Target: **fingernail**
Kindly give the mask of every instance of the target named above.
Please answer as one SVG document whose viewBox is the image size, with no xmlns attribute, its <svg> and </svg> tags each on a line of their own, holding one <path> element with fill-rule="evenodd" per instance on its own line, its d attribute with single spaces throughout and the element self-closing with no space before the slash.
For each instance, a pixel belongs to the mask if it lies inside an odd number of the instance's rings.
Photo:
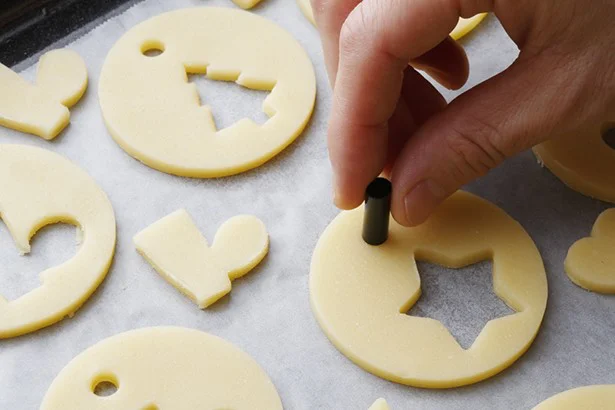
<svg viewBox="0 0 615 410">
<path fill-rule="evenodd" d="M 406 220 L 409 226 L 416 226 L 424 222 L 429 216 L 436 206 L 440 204 L 446 197 L 446 193 L 440 185 L 431 180 L 426 180 L 417 184 L 404 198 L 404 204 Z"/>
</svg>

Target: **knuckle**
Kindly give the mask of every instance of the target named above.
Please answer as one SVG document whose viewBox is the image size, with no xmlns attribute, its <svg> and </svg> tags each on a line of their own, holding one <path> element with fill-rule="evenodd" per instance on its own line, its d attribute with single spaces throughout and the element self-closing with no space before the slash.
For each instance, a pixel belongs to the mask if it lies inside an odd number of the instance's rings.
<svg viewBox="0 0 615 410">
<path fill-rule="evenodd" d="M 497 128 L 482 121 L 474 119 L 452 127 L 452 130 L 446 140 L 447 147 L 452 153 L 452 167 L 455 179 L 461 183 L 465 183 L 476 177 L 482 176 L 502 162 L 508 156 L 499 146 L 502 140 L 501 135 Z"/>
<path fill-rule="evenodd" d="M 348 16 L 341 27 L 339 44 L 341 52 L 348 53 L 353 53 L 369 44 L 368 36 L 370 23 L 362 4 L 359 4 Z"/>
</svg>

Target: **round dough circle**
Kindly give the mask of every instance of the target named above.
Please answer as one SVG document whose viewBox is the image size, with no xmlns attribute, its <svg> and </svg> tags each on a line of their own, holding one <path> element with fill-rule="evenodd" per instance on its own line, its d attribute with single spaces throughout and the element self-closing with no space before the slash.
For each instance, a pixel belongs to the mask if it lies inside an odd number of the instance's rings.
<svg viewBox="0 0 615 410">
<path fill-rule="evenodd" d="M 608 146 L 602 137 L 604 129 L 602 126 L 594 125 L 583 130 L 560 136 L 535 147 L 534 151 L 544 165 L 570 188 L 584 195 L 608 202 L 615 203 L 615 159 L 615 150 Z"/>
<path fill-rule="evenodd" d="M 52 324 L 75 312 L 95 290 L 105 277 L 113 258 L 116 235 L 114 212 L 108 198 L 89 175 L 64 157 L 47 150 L 28 146 L 1 144 L 0 149 L 0 215 L 21 252 L 27 254 L 30 250 L 29 240 L 41 227 L 58 222 L 70 223 L 78 226 L 83 232 L 83 241 L 75 256 L 63 264 L 47 269 L 40 274 L 41 286 L 11 302 L 0 297 L 0 338 L 12 337 L 31 332 Z"/>
<path fill-rule="evenodd" d="M 182 410 L 205 409 L 262 410 L 282 410 L 282 405 L 275 387 L 263 369 L 247 354 L 221 338 L 197 330 L 174 327 L 156 327 L 136 330 L 117 335 L 102 341 L 77 356 L 61 371 L 50 387 L 41 405 L 41 410 L 102 410 L 167 409 Z M 94 392 L 95 385 L 102 381 L 112 382 L 118 388 L 114 395 L 99 398 Z"/>
<path fill-rule="evenodd" d="M 395 382 L 419 387 L 446 388 L 471 384 L 487 378 L 507 368 L 528 349 L 540 328 L 547 302 L 547 280 L 541 257 L 533 242 L 521 226 L 498 207 L 469 193 L 458 192 L 442 204 L 427 222 L 417 228 L 407 229 L 392 220 L 389 238 L 385 244 L 375 247 L 366 244 L 361 237 L 363 209 L 341 213 L 322 234 L 313 255 L 310 278 L 310 292 L 313 311 L 325 334 L 342 353 L 367 371 Z M 489 321 L 472 346 L 464 351 L 442 323 L 434 319 L 410 316 L 406 313 L 420 297 L 420 280 L 414 258 L 454 268 L 465 266 L 489 258 L 493 259 L 493 281 L 495 293 L 518 313 Z"/>
<path fill-rule="evenodd" d="M 453 39 L 458 40 L 465 36 L 473 30 L 484 20 L 488 13 L 482 13 L 467 19 L 463 18 L 460 18 L 458 23 L 450 35 Z"/>
<path fill-rule="evenodd" d="M 217 177 L 235 174 L 257 167 L 272 158 L 290 144 L 304 129 L 314 108 L 316 89 L 315 75 L 312 64 L 304 50 L 286 31 L 266 19 L 245 11 L 224 8 L 202 7 L 170 12 L 151 18 L 128 31 L 113 47 L 107 57 L 101 73 L 99 92 L 100 103 L 107 127 L 116 142 L 129 154 L 151 167 L 167 173 L 191 177 Z M 263 103 L 263 108 L 270 119 L 260 126 L 249 119 L 243 119 L 227 128 L 217 131 L 209 107 L 202 106 L 195 85 L 187 81 L 187 73 L 203 73 L 215 80 L 234 81 L 248 88 L 264 90 L 273 89 Z M 143 54 L 150 49 L 163 51 L 160 55 L 153 57 Z"/>
<path fill-rule="evenodd" d="M 536 406 L 533 410 L 582 410 L 615 409 L 615 385 L 595 385 L 572 389 L 556 395 Z"/>
</svg>

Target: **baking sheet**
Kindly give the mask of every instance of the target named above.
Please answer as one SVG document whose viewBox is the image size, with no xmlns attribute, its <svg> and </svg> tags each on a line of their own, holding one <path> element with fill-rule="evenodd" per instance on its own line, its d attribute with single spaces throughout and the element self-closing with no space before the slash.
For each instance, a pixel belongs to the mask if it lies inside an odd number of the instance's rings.
<svg viewBox="0 0 615 410">
<path fill-rule="evenodd" d="M 103 124 L 97 100 L 97 81 L 106 53 L 125 31 L 149 17 L 172 9 L 200 6 L 235 7 L 230 0 L 145 0 L 79 38 L 62 41 L 83 56 L 89 68 L 90 86 L 83 100 L 71 111 L 71 125 L 54 142 L 0 128 L 0 143 L 18 143 L 39 146 L 62 154 L 87 170 L 109 195 L 117 216 L 118 238 L 116 258 L 106 281 L 76 315 L 44 330 L 14 339 L 0 341 L 0 410 L 37 409 L 53 378 L 75 355 L 104 338 L 135 328 L 160 325 L 184 326 L 204 330 L 227 339 L 254 357 L 272 378 L 287 409 L 367 409 L 377 397 L 386 397 L 392 409 L 529 409 L 555 393 L 581 385 L 615 382 L 615 298 L 589 293 L 571 284 L 563 271 L 563 261 L 570 244 L 588 234 L 596 217 L 607 205 L 572 192 L 538 164 L 529 152 L 514 158 L 467 189 L 499 205 L 527 229 L 543 255 L 548 274 L 550 299 L 543 327 L 532 348 L 508 370 L 478 385 L 445 391 L 431 391 L 402 386 L 374 377 L 353 364 L 331 345 L 318 326 L 309 307 L 308 278 L 311 253 L 321 232 L 337 213 L 330 200 L 331 185 L 325 138 L 330 96 L 318 35 L 292 0 L 266 0 L 252 11 L 282 25 L 304 46 L 313 61 L 318 79 L 317 109 L 307 130 L 292 146 L 263 167 L 241 175 L 217 180 L 194 180 L 167 175 L 146 167 L 126 154 L 111 139 Z M 255 214 L 266 223 L 272 240 L 268 258 L 248 276 L 234 282 L 232 294 L 204 312 L 158 276 L 134 249 L 131 237 L 141 229 L 180 207 L 186 207 L 206 236 L 211 239 L 220 223 L 239 213 Z M 464 286 L 455 275 L 439 275 L 442 268 L 423 266 L 425 289 L 434 289 L 416 306 L 417 313 L 452 319 L 447 322 L 455 336 L 468 340 L 493 312 L 506 313 L 489 294 L 490 281 L 483 265 L 465 269 L 460 275 L 483 272 L 484 281 Z M 19 257 L 4 226 L 0 225 L 0 294 L 17 296 L 37 286 L 37 272 L 70 257 L 75 251 L 73 228 L 48 228 L 34 239 L 33 256 Z M 463 40 L 471 60 L 472 72 L 469 87 L 508 67 L 518 52 L 492 16 L 477 31 Z M 258 107 L 259 93 L 243 100 L 239 87 L 216 84 L 205 92 L 206 98 L 215 99 L 214 114 L 218 122 L 227 123 Z M 23 75 L 32 79 L 36 68 L 28 66 Z M 482 309 L 472 306 L 477 298 L 487 304 Z M 456 94 L 444 92 L 449 99 Z"/>
</svg>

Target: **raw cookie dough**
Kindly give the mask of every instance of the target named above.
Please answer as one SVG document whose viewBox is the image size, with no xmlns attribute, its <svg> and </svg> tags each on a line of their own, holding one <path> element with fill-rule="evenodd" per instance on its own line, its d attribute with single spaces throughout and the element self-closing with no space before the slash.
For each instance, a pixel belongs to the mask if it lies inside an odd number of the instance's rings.
<svg viewBox="0 0 615 410">
<path fill-rule="evenodd" d="M 577 388 L 558 394 L 538 405 L 532 410 L 615 410 L 615 385 L 596 385 Z"/>
<path fill-rule="evenodd" d="M 282 410 L 282 404 L 273 384 L 265 372 L 250 356 L 223 339 L 197 330 L 174 327 L 156 327 L 135 330 L 117 335 L 102 341 L 80 354 L 66 366 L 52 383 L 41 405 L 41 410 L 197 410 Z M 113 395 L 101 397 L 94 393 L 96 385 L 102 382 L 111 382 L 117 389 Z"/>
<path fill-rule="evenodd" d="M 31 84 L 7 67 L 0 63 L 0 121 L 0 125 L 20 131 L 30 133 L 48 140 L 55 138 L 68 124 L 70 115 L 68 108 L 77 103 L 84 93 L 87 86 L 87 70 L 84 62 L 76 52 L 66 49 L 58 49 L 46 53 L 39 60 L 37 71 L 36 85 Z"/>
<path fill-rule="evenodd" d="M 615 207 L 602 213 L 596 221 L 590 237 L 579 240 L 569 250 L 565 263 L 565 269 L 570 279 L 577 285 L 590 291 L 615 294 Z"/>
<path fill-rule="evenodd" d="M 534 147 L 534 152 L 545 166 L 567 185 L 572 189 L 590 197 L 613 203 L 615 203 L 615 158 L 615 150 L 607 145 L 602 136 L 609 124 L 603 126 L 599 125 L 590 126 L 583 130 L 563 135 Z"/>
<path fill-rule="evenodd" d="M 102 112 L 110 133 L 119 145 L 131 155 L 150 166 L 164 172 L 191 177 L 217 177 L 235 174 L 257 167 L 273 157 L 291 143 L 304 129 L 313 111 L 316 90 L 314 70 L 307 55 L 299 44 L 284 30 L 270 21 L 248 12 L 234 9 L 203 7 L 169 12 L 150 19 L 131 29 L 116 43 L 107 56 L 101 75 L 99 93 Z M 209 107 L 201 105 L 195 85 L 187 82 L 187 73 L 202 73 L 215 80 L 234 81 L 248 88 L 272 91 L 263 103 L 263 109 L 270 118 L 265 124 L 259 125 L 248 119 L 242 119 L 230 127 L 217 131 Z M 143 55 L 149 48 L 164 51 L 158 56 Z"/>
<path fill-rule="evenodd" d="M 310 0 L 297 0 L 297 3 L 305 17 L 314 25 L 316 25 L 315 19 L 312 7 L 310 3 Z"/>
<path fill-rule="evenodd" d="M 240 7 L 244 9 L 250 9 L 260 2 L 262 0 L 233 0 L 234 3 Z"/>
<path fill-rule="evenodd" d="M 325 334 L 340 351 L 362 368 L 378 376 L 399 383 L 426 388 L 449 388 L 478 382 L 496 374 L 508 367 L 528 349 L 539 330 L 547 303 L 547 280 L 541 257 L 532 240 L 520 225 L 496 206 L 471 194 L 459 191 L 445 201 L 425 224 L 415 228 L 404 228 L 391 219 L 390 238 L 381 246 L 368 246 L 361 237 L 363 208 L 341 213 L 329 226 L 320 238 L 313 255 L 310 278 L 310 292 L 312 309 Z M 420 297 L 421 289 L 415 259 L 454 268 L 459 268 L 487 259 L 493 259 L 493 283 L 495 293 L 517 313 L 489 321 L 471 347 L 465 351 L 441 322 L 430 318 L 410 316 L 406 313 Z"/>
<path fill-rule="evenodd" d="M 460 39 L 466 35 L 478 26 L 487 15 L 487 13 L 483 13 L 472 17 L 468 19 L 460 18 L 459 22 L 450 35 L 456 40 Z M 314 25 L 316 25 L 313 10 L 311 5 L 310 0 L 296 0 L 302 12 L 307 19 Z"/>
<path fill-rule="evenodd" d="M 390 409 L 385 399 L 380 398 L 368 409 L 371 410 L 390 410 Z"/>
<path fill-rule="evenodd" d="M 244 215 L 234 217 L 226 221 L 217 231 L 212 246 L 208 246 L 207 242 L 187 212 L 181 209 L 161 219 L 136 235 L 134 241 L 138 251 L 167 281 L 198 304 L 199 308 L 206 308 L 231 291 L 231 281 L 246 274 L 262 261 L 268 251 L 268 235 L 264 224 L 256 217 Z"/>
<path fill-rule="evenodd" d="M 457 25 L 450 35 L 454 40 L 459 40 L 473 30 L 484 20 L 488 13 L 482 13 L 467 19 L 461 17 Z"/>
<path fill-rule="evenodd" d="M 116 237 L 115 221 L 112 207 L 106 195 L 89 175 L 64 157 L 43 149 L 27 146 L 1 144 L 0 149 L 0 215 L 21 253 L 30 253 L 29 239 L 42 227 L 59 222 L 74 224 L 84 232 L 82 242 L 74 257 L 58 266 L 47 269 L 40 274 L 41 286 L 21 297 L 10 302 L 0 296 L 0 338 L 7 338 L 31 332 L 52 324 L 74 313 L 95 290 L 105 277 L 113 257 Z"/>
</svg>

